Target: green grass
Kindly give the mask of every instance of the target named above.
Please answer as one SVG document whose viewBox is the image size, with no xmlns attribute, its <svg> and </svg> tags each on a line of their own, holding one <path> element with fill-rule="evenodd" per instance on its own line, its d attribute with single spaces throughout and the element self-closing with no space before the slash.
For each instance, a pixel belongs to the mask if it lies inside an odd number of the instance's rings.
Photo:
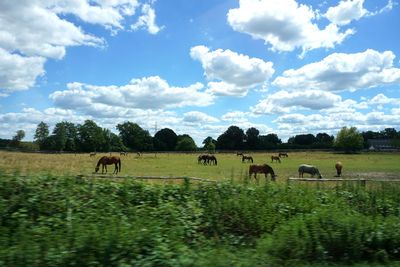
<svg viewBox="0 0 400 267">
<path fill-rule="evenodd" d="M 298 185 L 271 183 L 261 186 L 236 183 L 165 185 L 152 185 L 128 179 L 116 182 L 111 179 L 89 180 L 73 177 L 64 177 L 48 175 L 31 177 L 3 176 L 0 172 L 0 266 L 344 266 L 348 265 L 361 266 L 398 266 L 400 258 L 400 235 L 398 231 L 400 224 L 400 185 L 394 183 L 366 189 L 351 185 L 342 185 L 327 189 Z"/>
<path fill-rule="evenodd" d="M 254 164 L 270 164 L 278 176 L 278 182 L 285 182 L 290 177 L 298 177 L 297 171 L 298 165 L 304 163 L 316 165 L 325 178 L 332 178 L 336 173 L 334 166 L 337 161 L 341 161 L 343 165 L 343 178 L 374 178 L 381 179 L 400 178 L 400 153 L 377 153 L 343 154 L 328 152 L 296 152 L 289 154 L 289 158 L 282 158 L 282 163 L 271 163 L 271 156 L 275 153 L 251 153 L 254 159 Z M 120 175 L 129 176 L 188 176 L 221 180 L 230 180 L 241 181 L 247 176 L 249 163 L 242 163 L 241 158 L 232 153 L 217 153 L 218 166 L 205 166 L 196 163 L 198 154 L 170 153 L 144 153 L 141 157 L 131 154 L 127 156 L 121 156 L 122 162 L 122 171 Z M 96 157 L 91 157 L 87 154 L 44 154 L 22 153 L 0 152 L 0 169 L 7 173 L 13 173 L 17 171 L 22 174 L 76 175 L 80 174 L 89 175 L 93 172 L 96 164 L 101 155 L 109 154 L 97 154 Z M 113 171 L 114 167 L 109 165 L 109 172 Z"/>
</svg>

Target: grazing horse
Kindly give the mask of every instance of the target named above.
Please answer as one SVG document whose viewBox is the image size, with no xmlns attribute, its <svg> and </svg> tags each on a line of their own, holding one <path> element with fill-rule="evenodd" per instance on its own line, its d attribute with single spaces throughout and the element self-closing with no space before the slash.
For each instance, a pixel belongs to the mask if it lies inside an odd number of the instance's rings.
<svg viewBox="0 0 400 267">
<path fill-rule="evenodd" d="M 263 173 L 265 174 L 265 178 L 267 178 L 267 174 L 271 174 L 271 180 L 274 181 L 276 180 L 276 176 L 273 170 L 269 165 L 266 164 L 262 165 L 250 165 L 249 168 L 249 173 L 250 179 L 252 175 L 254 172 L 254 177 L 258 184 L 257 173 Z"/>
<path fill-rule="evenodd" d="M 211 155 L 199 155 L 198 158 L 198 164 L 203 163 L 203 165 L 210 164 L 217 165 L 217 160 L 215 156 Z"/>
<path fill-rule="evenodd" d="M 207 163 L 211 165 L 211 164 L 216 165 L 217 165 L 217 160 L 215 156 L 213 155 L 212 155 L 208 156 L 208 158 Z"/>
<path fill-rule="evenodd" d="M 253 160 L 252 156 L 248 155 L 242 155 L 242 163 L 246 161 L 249 162 L 253 163 Z"/>
<path fill-rule="evenodd" d="M 278 156 L 281 157 L 288 157 L 288 154 L 285 152 L 280 152 Z"/>
<path fill-rule="evenodd" d="M 96 152 L 90 152 L 90 157 L 92 157 L 96 156 Z"/>
<path fill-rule="evenodd" d="M 236 155 L 239 156 L 243 156 L 243 153 L 239 152 L 237 152 Z"/>
<path fill-rule="evenodd" d="M 117 174 L 117 173 L 121 171 L 121 161 L 119 157 L 115 156 L 110 157 L 108 156 L 104 156 L 100 158 L 95 168 L 95 172 L 97 173 L 99 169 L 100 163 L 102 166 L 102 173 L 104 173 L 104 168 L 106 171 L 107 174 L 107 165 L 115 164 L 115 169 L 113 173 Z"/>
<path fill-rule="evenodd" d="M 343 166 L 341 162 L 336 162 L 335 166 L 337 173 L 336 177 L 340 177 L 341 175 Z"/>
<path fill-rule="evenodd" d="M 120 153 L 121 157 L 122 155 L 127 156 L 128 154 L 128 152 L 125 152 L 121 151 Z"/>
<path fill-rule="evenodd" d="M 278 156 L 271 156 L 271 163 L 275 160 L 277 162 L 281 163 L 280 157 Z"/>
<path fill-rule="evenodd" d="M 322 176 L 319 171 L 315 166 L 305 164 L 301 164 L 298 169 L 299 175 L 299 177 L 303 177 L 303 174 L 306 173 L 311 174 L 312 177 L 317 174 L 318 176 L 318 178 L 322 178 Z"/>
</svg>

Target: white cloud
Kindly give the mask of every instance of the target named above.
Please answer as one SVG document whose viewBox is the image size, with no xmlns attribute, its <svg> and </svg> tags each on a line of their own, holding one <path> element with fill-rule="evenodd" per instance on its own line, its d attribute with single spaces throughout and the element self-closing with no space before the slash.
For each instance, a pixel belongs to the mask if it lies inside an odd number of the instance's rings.
<svg viewBox="0 0 400 267">
<path fill-rule="evenodd" d="M 354 54 L 334 53 L 328 56 L 321 61 L 309 64 L 295 70 L 293 69 L 287 70 L 280 76 L 275 79 L 272 84 L 280 88 L 288 90 L 306 90 L 310 89 L 332 91 L 336 92 L 346 90 L 353 91 L 361 89 L 375 87 L 390 84 L 400 83 L 400 69 L 393 67 L 393 62 L 396 56 L 390 51 L 386 51 L 382 53 L 369 49 L 363 52 Z"/>
<path fill-rule="evenodd" d="M 164 80 L 156 76 L 139 79 L 133 79 L 129 84 L 122 86 L 98 86 L 79 83 L 72 83 L 68 85 L 68 90 L 61 91 L 57 91 L 51 94 L 50 97 L 58 107 L 70 109 L 78 109 L 84 112 L 94 111 L 106 115 L 108 111 L 112 113 L 114 109 L 119 108 L 123 110 L 127 108 L 140 109 L 161 109 L 188 106 L 207 106 L 213 102 L 213 96 L 200 90 L 204 87 L 200 82 L 186 87 L 172 87 Z"/>
<path fill-rule="evenodd" d="M 390 98 L 381 93 L 380 93 L 368 101 L 369 104 L 378 105 L 383 105 L 387 104 L 400 105 L 400 98 Z"/>
<path fill-rule="evenodd" d="M 286 114 L 279 117 L 276 120 L 272 121 L 278 125 L 278 135 L 286 138 L 298 134 L 311 133 L 316 134 L 320 132 L 325 132 L 329 134 L 336 135 L 341 128 L 345 126 L 355 126 L 358 130 L 363 131 L 372 130 L 377 131 L 386 128 L 398 128 L 400 125 L 400 117 L 392 112 L 392 114 L 386 114 L 383 112 L 371 112 L 364 114 L 357 112 L 345 112 L 340 113 L 314 114 L 308 115 L 293 113 L 295 114 Z"/>
<path fill-rule="evenodd" d="M 65 54 L 65 48 L 68 46 L 87 45 L 96 46 L 103 45 L 104 41 L 97 37 L 84 33 L 81 28 L 66 20 L 59 17 L 59 15 L 50 8 L 52 3 L 50 1 L 26 0 L 20 1 L 0 1 L 0 8 L 1 12 L 0 21 L 0 47 L 12 53 L 17 51 L 26 56 L 40 56 L 59 59 L 63 58 Z"/>
<path fill-rule="evenodd" d="M 24 57 L 17 54 L 10 54 L 5 50 L 0 47 L 0 89 L 5 88 L 8 90 L 4 90 L 6 93 L 10 91 L 23 90 L 33 86 L 37 77 L 44 74 L 44 66 L 45 58 L 33 56 L 34 57 Z"/>
<path fill-rule="evenodd" d="M 274 73 L 273 64 L 272 62 L 266 62 L 258 58 L 251 58 L 247 55 L 239 54 L 228 49 L 226 50 L 218 49 L 214 51 L 210 51 L 206 46 L 196 46 L 191 48 L 190 54 L 192 58 L 200 61 L 204 70 L 204 74 L 208 80 L 218 80 L 218 82 L 210 82 L 209 85 L 210 91 L 216 94 L 223 95 L 233 95 L 242 96 L 246 95 L 249 89 L 263 84 L 269 80 Z"/>
<path fill-rule="evenodd" d="M 369 13 L 363 6 L 364 0 L 341 0 L 337 6 L 329 8 L 325 15 L 330 21 L 338 25 L 345 25 L 349 23 L 354 20 L 358 20 Z"/>
<path fill-rule="evenodd" d="M 151 34 L 156 34 L 164 28 L 164 26 L 158 26 L 155 21 L 156 19 L 156 15 L 154 9 L 148 4 L 144 4 L 142 7 L 142 11 L 143 15 L 139 17 L 138 21 L 135 24 L 131 25 L 131 28 L 136 31 L 137 30 L 144 28 Z"/>
<path fill-rule="evenodd" d="M 318 48 L 333 48 L 336 44 L 340 44 L 348 36 L 354 33 L 352 29 L 348 29 L 344 32 L 340 32 L 340 29 L 334 24 L 330 24 L 321 30 L 318 25 L 314 22 L 317 18 L 317 12 L 313 11 L 311 7 L 303 4 L 299 4 L 294 0 L 240 0 L 239 4 L 239 8 L 229 10 L 227 16 L 228 22 L 232 28 L 236 31 L 249 34 L 254 38 L 264 40 L 266 44 L 270 44 L 272 51 L 291 51 L 299 47 L 303 49 L 303 54 L 308 51 Z"/>
<path fill-rule="evenodd" d="M 289 112 L 296 108 L 305 108 L 313 110 L 317 110 L 331 108 L 337 103 L 341 102 L 341 97 L 332 93 L 319 90 L 308 90 L 306 91 L 293 92 L 283 91 L 279 91 L 273 94 L 269 95 L 266 99 L 262 100 L 255 106 L 251 108 L 252 112 L 259 114 L 264 114 L 285 113 Z"/>
<path fill-rule="evenodd" d="M 219 121 L 218 119 L 212 116 L 210 116 L 202 112 L 195 111 L 191 111 L 183 114 L 183 121 L 187 123 L 199 124 L 200 123 L 214 123 Z"/>
<path fill-rule="evenodd" d="M 88 23 L 103 25 L 109 29 L 124 29 L 123 22 L 126 16 L 133 16 L 136 8 L 140 5 L 137 0 L 118 0 L 110 1 L 98 0 L 92 1 L 70 0 L 54 0 L 52 1 L 47 1 L 47 7 L 52 11 L 58 14 L 72 14 L 78 17 L 82 20 Z"/>
<path fill-rule="evenodd" d="M 78 23 L 82 21 L 87 23 L 100 25 L 110 30 L 112 34 L 125 29 L 125 19 L 134 15 L 136 10 L 141 4 L 136 0 L 20 0 L 18 1 L 0 1 L 0 68 L 8 67 L 7 72 L 0 72 L 0 89 L 7 90 L 7 93 L 0 93 L 3 96 L 15 90 L 23 90 L 33 86 L 37 77 L 44 74 L 43 65 L 48 58 L 61 60 L 65 56 L 67 48 L 73 46 L 82 46 L 105 47 L 105 39 L 84 31 Z M 139 24 L 144 23 L 147 30 L 154 35 L 161 29 L 154 24 L 155 10 L 148 4 L 142 4 L 142 10 L 143 16 L 139 17 Z M 71 17 L 78 17 L 77 21 Z M 32 71 L 27 71 L 28 67 Z"/>
<path fill-rule="evenodd" d="M 358 20 L 364 17 L 368 17 L 377 15 L 382 13 L 388 11 L 392 10 L 395 3 L 391 0 L 389 0 L 385 6 L 379 10 L 374 12 L 369 11 L 363 7 L 364 3 L 364 0 L 341 0 L 337 6 L 330 7 L 324 15 L 327 19 L 336 24 L 341 26 L 346 25 L 350 23 L 354 20 Z"/>
<path fill-rule="evenodd" d="M 233 111 L 225 113 L 222 117 L 221 117 L 223 121 L 240 122 L 245 122 L 249 120 L 249 117 L 254 117 L 254 115 L 253 114 L 249 112 L 236 111 Z"/>
</svg>

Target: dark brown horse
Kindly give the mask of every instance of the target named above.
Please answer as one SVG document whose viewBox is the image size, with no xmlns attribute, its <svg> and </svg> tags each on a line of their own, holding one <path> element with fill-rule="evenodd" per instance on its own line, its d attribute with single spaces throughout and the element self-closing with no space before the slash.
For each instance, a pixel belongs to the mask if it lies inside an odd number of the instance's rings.
<svg viewBox="0 0 400 267">
<path fill-rule="evenodd" d="M 245 161 L 253 163 L 253 159 L 252 156 L 248 155 L 242 155 L 242 162 L 246 162 Z"/>
<path fill-rule="evenodd" d="M 92 157 L 96 156 L 96 152 L 91 152 L 90 155 L 90 157 Z"/>
<path fill-rule="evenodd" d="M 285 152 L 280 152 L 278 156 L 281 157 L 288 157 L 288 154 Z"/>
<path fill-rule="evenodd" d="M 280 163 L 281 163 L 280 157 L 278 156 L 271 156 L 271 162 L 275 161 L 274 160 Z"/>
<path fill-rule="evenodd" d="M 102 166 L 102 173 L 104 173 L 104 169 L 105 169 L 107 174 L 107 165 L 115 164 L 115 169 L 113 173 L 117 174 L 117 173 L 121 171 L 121 161 L 119 157 L 115 156 L 110 156 L 112 157 L 106 156 L 104 156 L 100 158 L 95 168 L 95 172 L 97 173 L 99 169 L 100 163 Z"/>
<path fill-rule="evenodd" d="M 335 166 L 337 173 L 337 175 L 335 176 L 340 177 L 341 175 L 343 166 L 341 162 L 336 162 Z"/>
<path fill-rule="evenodd" d="M 212 165 L 217 165 L 217 160 L 215 156 L 213 155 L 199 155 L 198 158 L 198 164 L 203 163 L 203 165 L 210 164 L 208 165 L 214 164 Z"/>
<path fill-rule="evenodd" d="M 250 179 L 253 173 L 254 175 L 254 176 L 258 184 L 257 173 L 264 173 L 266 178 L 267 178 L 267 174 L 271 174 L 271 180 L 274 181 L 276 180 L 276 176 L 273 170 L 269 165 L 266 164 L 262 165 L 250 165 L 249 168 L 249 173 Z"/>
</svg>

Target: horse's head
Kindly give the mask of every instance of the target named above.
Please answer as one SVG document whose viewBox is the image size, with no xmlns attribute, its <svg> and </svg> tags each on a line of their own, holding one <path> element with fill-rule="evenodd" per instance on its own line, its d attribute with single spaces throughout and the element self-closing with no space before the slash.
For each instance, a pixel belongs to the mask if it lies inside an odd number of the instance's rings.
<svg viewBox="0 0 400 267">
<path fill-rule="evenodd" d="M 96 166 L 95 169 L 95 173 L 97 173 L 99 169 L 99 166 Z"/>
</svg>

